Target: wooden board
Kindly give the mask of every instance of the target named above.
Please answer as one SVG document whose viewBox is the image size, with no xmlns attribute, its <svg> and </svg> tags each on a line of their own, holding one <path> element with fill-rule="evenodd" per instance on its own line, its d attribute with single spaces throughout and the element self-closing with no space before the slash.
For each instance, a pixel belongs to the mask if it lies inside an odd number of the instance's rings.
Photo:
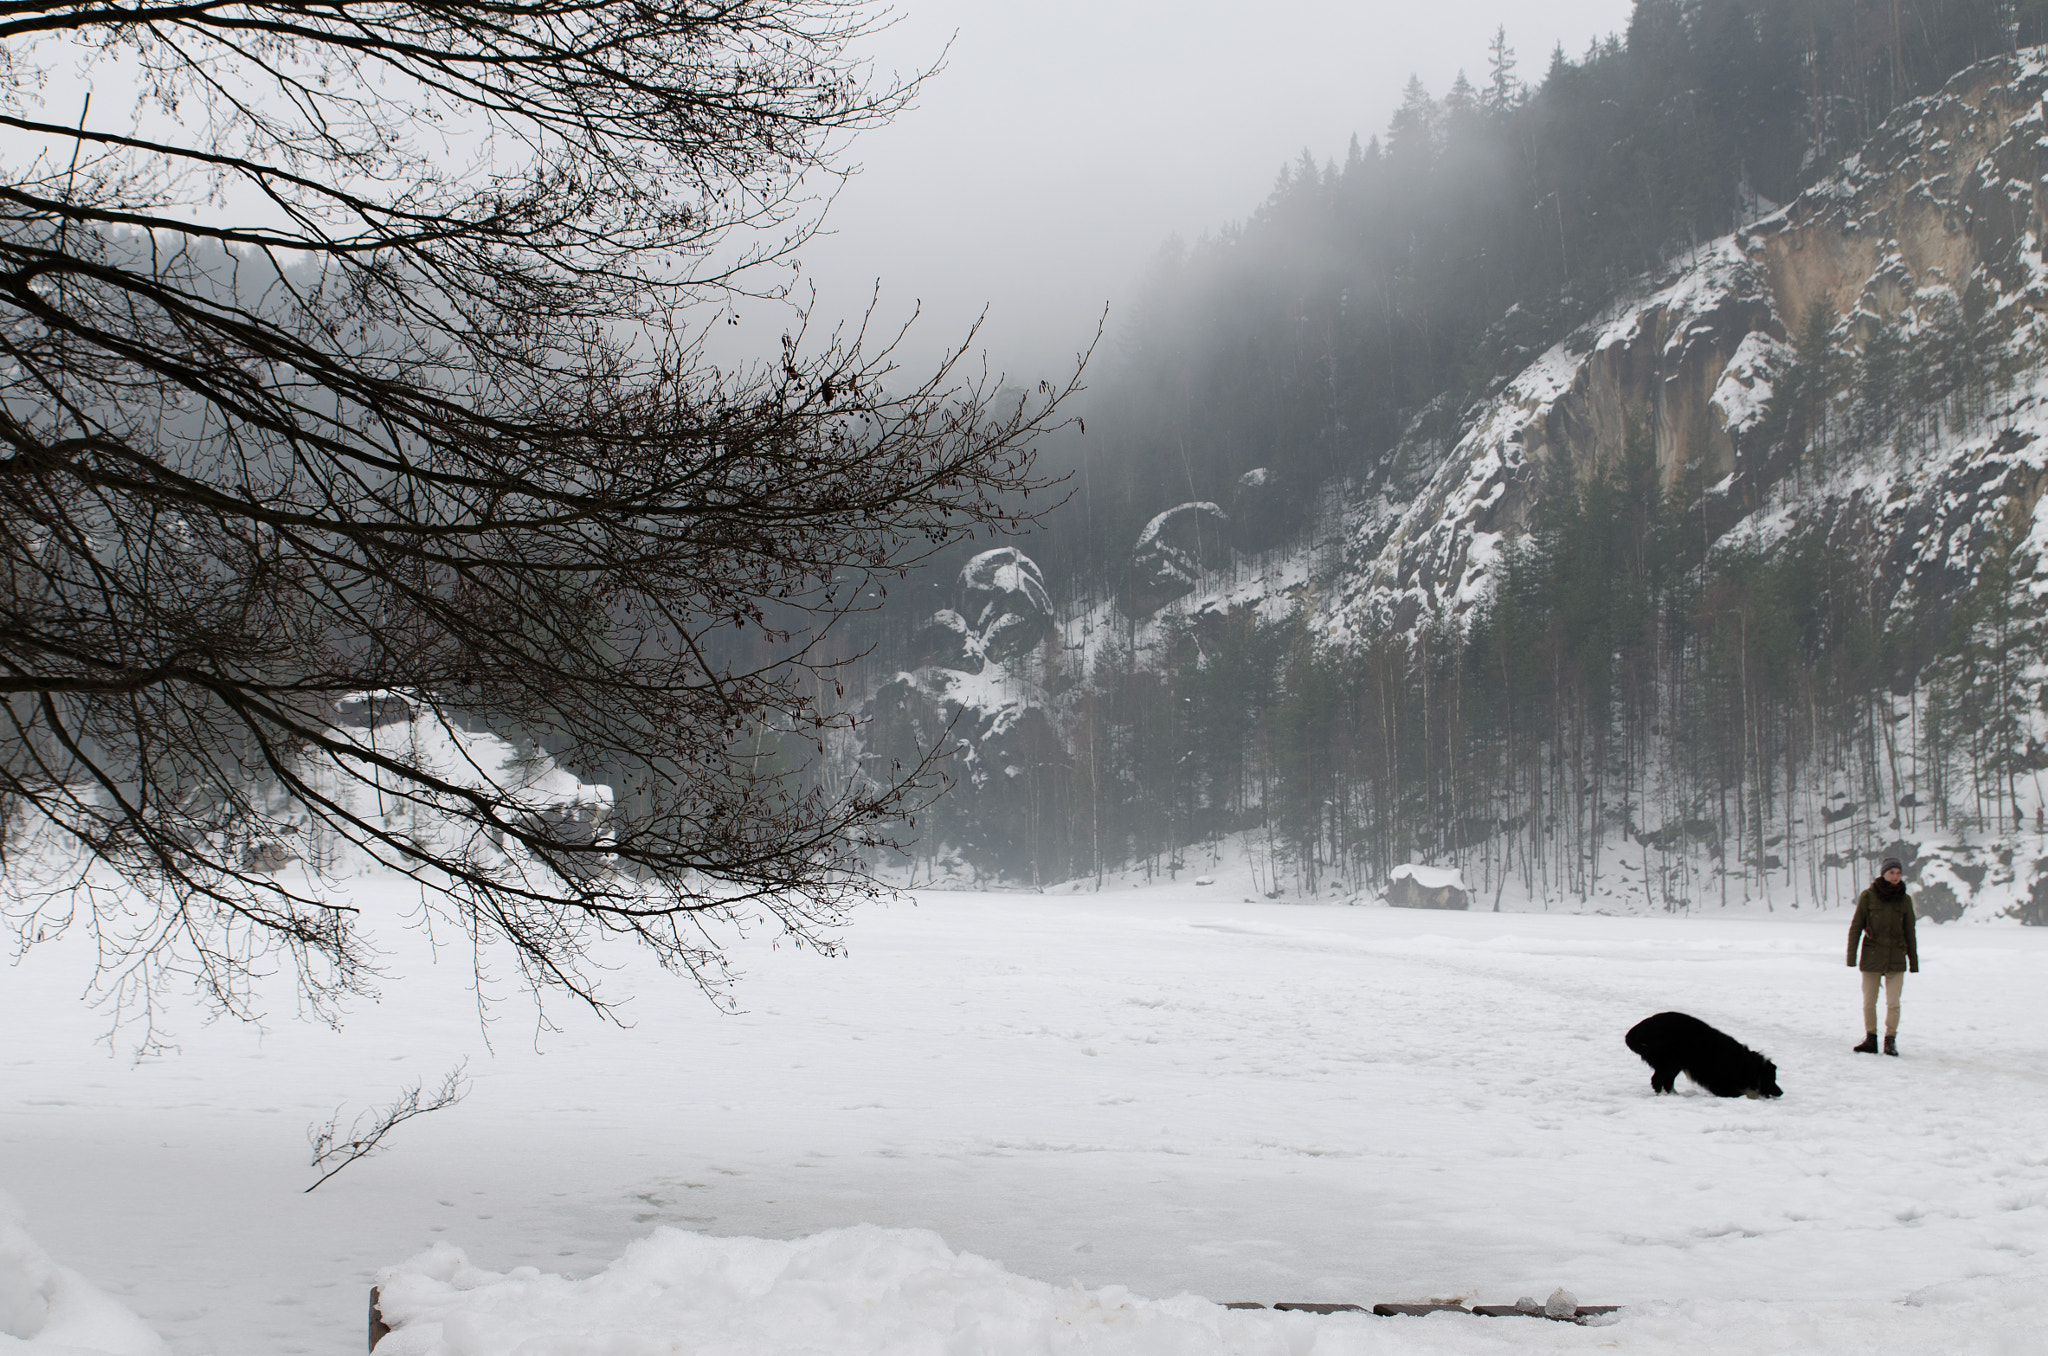
<svg viewBox="0 0 2048 1356">
<path fill-rule="evenodd" d="M 1437 1313 L 1456 1313 L 1490 1317 L 1522 1316 L 1552 1318 L 1541 1309 L 1527 1310 L 1511 1305 L 1480 1305 L 1469 1308 L 1457 1303 L 1411 1303 L 1384 1302 L 1371 1305 L 1370 1313 L 1381 1317 L 1422 1316 Z M 1276 1302 L 1270 1306 L 1272 1310 L 1323 1315 L 1368 1312 L 1363 1305 L 1338 1302 Z M 368 1347 L 373 1353 L 380 1340 L 391 1332 L 381 1313 L 379 1288 L 371 1287 L 368 1315 Z M 1576 1322 L 1588 1317 L 1618 1312 L 1621 1306 L 1607 1305 L 1580 1305 L 1573 1316 L 1554 1320 Z M 1238 1310 L 1266 1310 L 1268 1305 L 1255 1301 L 1226 1302 L 1222 1307 Z"/>
<path fill-rule="evenodd" d="M 1575 1322 L 1586 1317 L 1618 1312 L 1621 1306 L 1609 1305 L 1579 1305 L 1572 1316 L 1554 1316 L 1549 1314 L 1540 1306 L 1534 1309 L 1523 1309 L 1513 1305 L 1480 1305 L 1472 1307 L 1471 1312 L 1476 1315 L 1490 1317 L 1525 1316 Z"/>
</svg>

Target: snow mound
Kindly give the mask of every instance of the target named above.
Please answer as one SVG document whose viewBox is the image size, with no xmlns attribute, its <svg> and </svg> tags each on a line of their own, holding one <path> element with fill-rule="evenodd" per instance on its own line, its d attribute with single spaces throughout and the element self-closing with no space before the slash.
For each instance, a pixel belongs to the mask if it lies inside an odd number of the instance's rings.
<svg viewBox="0 0 2048 1356">
<path fill-rule="evenodd" d="M 659 1229 L 594 1276 L 576 1281 L 527 1267 L 500 1274 L 472 1266 L 460 1250 L 444 1243 L 380 1275 L 382 1312 L 394 1330 L 377 1345 L 378 1356 L 652 1356 L 691 1352 L 726 1356 L 1182 1356 L 1413 1356 L 1575 1351 L 1618 1345 L 1568 1324 L 1465 1316 L 1399 1319 L 1228 1308 L 1192 1295 L 1149 1301 L 1117 1287 L 1056 1286 L 1015 1275 L 993 1261 L 949 1249 L 936 1233 L 860 1225 L 786 1242 Z M 1807 1356 L 1887 1350 L 1986 1353 L 2032 1350 L 2045 1312 L 2030 1273 L 1929 1288 L 1902 1305 L 1848 1300 L 1822 1303 L 1650 1301 L 1596 1320 L 1593 1326 L 1627 1325 L 1627 1349 L 1641 1356 L 1691 1356 L 1710 1349 Z M 1544 1308 L 1525 1300 L 1529 1312 L 1563 1315 L 1577 1304 L 1561 1287 Z"/>
<path fill-rule="evenodd" d="M 0 1195 L 0 1356 L 166 1356 L 167 1349 L 161 1339 L 123 1306 L 101 1292 L 77 1272 L 56 1264 L 22 1228 L 18 1211 L 7 1197 Z"/>
<path fill-rule="evenodd" d="M 513 1352 L 568 1356 L 669 1352 L 878 1354 L 968 1352 L 1005 1356 L 1009 1353 L 1220 1352 L 1238 1349 L 1225 1330 L 1238 1316 L 1203 1299 L 1142 1300 L 1118 1288 L 1059 1287 L 1015 1275 L 991 1260 L 951 1250 L 934 1232 L 860 1225 L 790 1241 L 712 1237 L 666 1227 L 631 1245 L 618 1260 L 588 1279 L 573 1280 L 527 1267 L 499 1274 L 473 1266 L 460 1250 L 444 1243 L 379 1276 L 381 1311 L 393 1330 L 377 1347 L 378 1356 L 510 1356 Z"/>
</svg>

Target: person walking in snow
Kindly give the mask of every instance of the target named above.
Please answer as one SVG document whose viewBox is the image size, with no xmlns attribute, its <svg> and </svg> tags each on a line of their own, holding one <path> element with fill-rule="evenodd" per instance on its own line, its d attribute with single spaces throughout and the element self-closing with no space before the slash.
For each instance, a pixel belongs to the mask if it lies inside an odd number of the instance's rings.
<svg viewBox="0 0 2048 1356">
<path fill-rule="evenodd" d="M 1860 969 L 1865 1037 L 1853 1050 L 1860 1053 L 1878 1053 L 1876 1006 L 1880 984 L 1886 993 L 1886 1019 L 1882 1053 L 1897 1057 L 1896 1035 L 1900 1014 L 1904 973 L 1919 971 L 1913 902 L 1902 882 L 1903 867 L 1899 859 L 1890 857 L 1883 860 L 1880 874 L 1860 894 L 1849 930 L 1847 964 Z"/>
</svg>

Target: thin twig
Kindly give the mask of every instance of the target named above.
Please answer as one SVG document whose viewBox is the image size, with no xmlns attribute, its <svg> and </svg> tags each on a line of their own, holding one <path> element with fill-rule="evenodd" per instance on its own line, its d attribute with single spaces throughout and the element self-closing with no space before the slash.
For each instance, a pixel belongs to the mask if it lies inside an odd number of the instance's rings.
<svg viewBox="0 0 2048 1356">
<path fill-rule="evenodd" d="M 446 1074 L 436 1091 L 423 1100 L 424 1085 L 416 1083 L 388 1105 L 363 1112 L 354 1119 L 344 1139 L 339 1129 L 340 1110 L 323 1126 L 309 1126 L 308 1135 L 313 1151 L 311 1166 L 319 1168 L 333 1162 L 333 1166 L 304 1191 L 309 1194 L 352 1163 L 377 1153 L 385 1136 L 398 1125 L 417 1116 L 449 1107 L 462 1100 L 470 1090 L 465 1059 Z"/>
</svg>

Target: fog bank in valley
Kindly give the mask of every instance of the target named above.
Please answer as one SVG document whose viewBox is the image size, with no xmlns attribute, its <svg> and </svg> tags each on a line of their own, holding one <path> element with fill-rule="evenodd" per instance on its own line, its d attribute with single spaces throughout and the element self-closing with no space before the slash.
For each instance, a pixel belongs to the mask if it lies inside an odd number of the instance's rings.
<svg viewBox="0 0 2048 1356">
<path fill-rule="evenodd" d="M 922 305 L 923 316 L 904 352 L 913 369 L 925 366 L 987 306 L 980 347 L 1015 377 L 1035 378 L 1067 367 L 1108 305 L 1112 334 L 1131 286 L 1170 235 L 1193 238 L 1247 215 L 1264 196 L 1281 167 L 1307 150 L 1319 161 L 1343 158 L 1349 139 L 1382 132 L 1412 74 L 1440 97 L 1461 70 L 1476 84 L 1485 80 L 1489 42 L 1503 25 L 1525 81 L 1539 82 L 1557 43 L 1573 56 L 1627 23 L 1629 0 L 1448 0 L 1436 5 L 1297 0 L 1254 8 L 1147 0 L 1051 0 L 1027 7 L 987 0 L 922 0 L 900 7 L 894 25 L 866 43 L 881 77 L 945 62 L 909 114 L 858 139 L 849 157 L 863 169 L 839 194 L 822 237 L 804 252 L 805 284 L 818 287 L 819 315 L 833 319 L 859 313 L 880 282 L 879 319 L 893 329 Z M 740 343 L 759 350 L 785 321 L 765 308 L 742 316 Z"/>
</svg>

